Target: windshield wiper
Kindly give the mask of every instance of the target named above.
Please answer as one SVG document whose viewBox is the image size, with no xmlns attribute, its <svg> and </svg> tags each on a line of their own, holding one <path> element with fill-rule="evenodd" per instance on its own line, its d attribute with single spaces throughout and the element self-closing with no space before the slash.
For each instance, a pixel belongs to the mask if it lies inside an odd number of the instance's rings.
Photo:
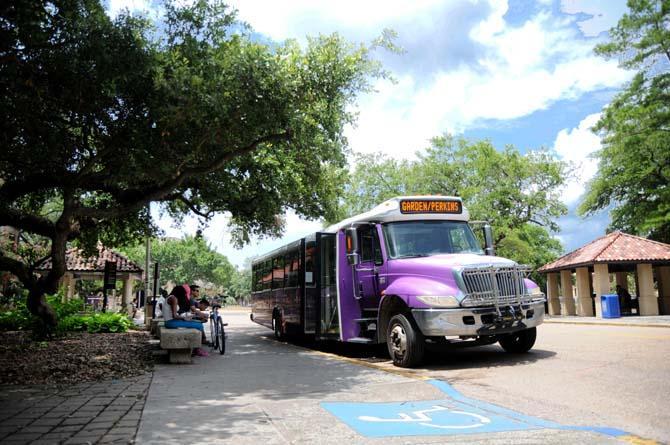
<svg viewBox="0 0 670 445">
<path fill-rule="evenodd" d="M 403 255 L 395 257 L 394 259 L 412 258 L 419 257 L 428 257 L 432 255 L 428 254 L 406 254 L 408 255 Z"/>
</svg>

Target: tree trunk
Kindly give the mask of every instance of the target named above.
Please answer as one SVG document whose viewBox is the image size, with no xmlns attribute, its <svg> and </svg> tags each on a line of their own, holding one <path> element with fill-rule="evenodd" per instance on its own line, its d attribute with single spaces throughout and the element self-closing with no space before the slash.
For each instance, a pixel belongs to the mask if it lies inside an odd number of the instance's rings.
<svg viewBox="0 0 670 445">
<path fill-rule="evenodd" d="M 42 337 L 51 333 L 58 323 L 56 312 L 48 305 L 44 288 L 38 283 L 30 289 L 27 301 L 27 307 L 30 312 L 39 318 L 42 324 L 42 328 L 35 332 L 36 335 Z"/>
</svg>

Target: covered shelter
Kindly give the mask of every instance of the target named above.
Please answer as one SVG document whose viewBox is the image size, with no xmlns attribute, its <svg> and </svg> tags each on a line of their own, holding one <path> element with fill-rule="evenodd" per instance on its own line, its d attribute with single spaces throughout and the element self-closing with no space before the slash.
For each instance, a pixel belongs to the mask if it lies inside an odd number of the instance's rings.
<svg viewBox="0 0 670 445">
<path fill-rule="evenodd" d="M 670 245 L 616 231 L 595 240 L 541 267 L 538 271 L 547 274 L 547 289 L 548 309 L 549 315 L 570 315 L 602 317 L 601 296 L 615 293 L 615 287 L 619 286 L 632 296 L 633 304 L 630 310 L 630 315 L 670 315 Z"/>
<path fill-rule="evenodd" d="M 123 281 L 122 298 L 122 307 L 132 300 L 133 284 L 134 280 L 142 280 L 143 269 L 126 257 L 98 243 L 97 249 L 99 254 L 89 257 L 85 256 L 83 250 L 79 248 L 71 248 L 66 251 L 66 271 L 60 284 L 66 289 L 65 295 L 68 300 L 74 296 L 76 281 L 81 280 L 104 280 L 106 261 L 116 262 L 116 279 Z M 50 258 L 36 268 L 37 272 L 50 270 L 52 265 Z"/>
</svg>

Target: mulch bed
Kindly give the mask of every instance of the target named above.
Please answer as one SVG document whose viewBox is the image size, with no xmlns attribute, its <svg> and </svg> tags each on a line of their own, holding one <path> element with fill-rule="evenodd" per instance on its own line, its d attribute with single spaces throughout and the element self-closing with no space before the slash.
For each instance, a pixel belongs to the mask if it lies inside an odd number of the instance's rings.
<svg viewBox="0 0 670 445">
<path fill-rule="evenodd" d="M 41 384 L 70 384 L 135 376 L 151 371 L 154 367 L 149 341 L 149 333 L 142 331 L 130 331 L 125 333 L 102 333 L 98 334 L 80 333 L 70 333 L 63 337 L 41 342 L 32 340 L 28 332 L 1 332 L 2 340 L 0 344 L 0 384 L 24 385 Z"/>
</svg>

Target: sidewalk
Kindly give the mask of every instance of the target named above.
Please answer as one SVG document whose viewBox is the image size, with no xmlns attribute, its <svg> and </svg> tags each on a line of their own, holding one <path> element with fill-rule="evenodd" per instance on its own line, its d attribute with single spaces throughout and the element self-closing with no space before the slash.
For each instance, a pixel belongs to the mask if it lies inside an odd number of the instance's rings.
<svg viewBox="0 0 670 445">
<path fill-rule="evenodd" d="M 651 327 L 670 328 L 670 315 L 648 316 L 628 316 L 617 318 L 601 318 L 591 317 L 569 316 L 555 316 L 545 315 L 544 323 L 578 324 L 614 326 Z"/>
<path fill-rule="evenodd" d="M 142 376 L 120 380 L 86 383 L 70 386 L 10 386 L 0 387 L 0 441 L 4 444 L 69 444 L 116 443 L 133 444 L 151 380 L 151 373 Z"/>
</svg>

